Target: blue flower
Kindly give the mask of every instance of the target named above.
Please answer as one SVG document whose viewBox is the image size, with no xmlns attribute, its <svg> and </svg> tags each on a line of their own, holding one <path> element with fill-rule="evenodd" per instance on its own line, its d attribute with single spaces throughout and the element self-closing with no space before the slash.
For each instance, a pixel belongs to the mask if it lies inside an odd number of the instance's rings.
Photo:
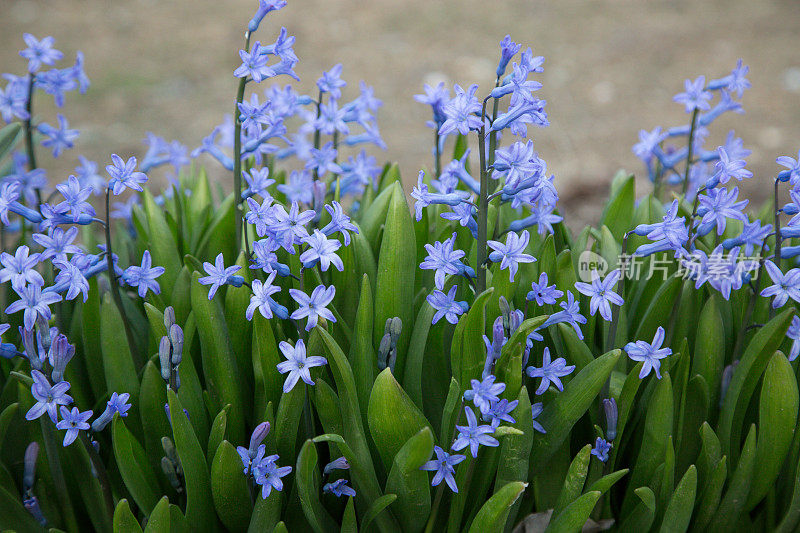
<svg viewBox="0 0 800 533">
<path fill-rule="evenodd" d="M 258 28 L 261 22 L 266 15 L 272 11 L 280 10 L 287 5 L 286 0 L 259 0 L 259 7 L 248 24 L 248 31 L 251 33 L 255 32 Z"/>
<path fill-rule="evenodd" d="M 708 90 L 713 90 L 724 89 L 731 93 L 736 93 L 738 98 L 742 97 L 744 90 L 749 89 L 752 85 L 745 77 L 749 71 L 749 67 L 744 65 L 742 59 L 738 59 L 736 66 L 729 75 L 719 79 L 710 81 L 708 85 Z"/>
<path fill-rule="evenodd" d="M 47 148 L 51 148 L 53 152 L 53 157 L 57 158 L 66 149 L 71 149 L 74 145 L 73 141 L 79 136 L 79 131 L 75 129 L 69 129 L 67 119 L 62 115 L 58 113 L 57 118 L 59 125 L 59 129 L 45 123 L 38 124 L 37 130 L 47 138 L 42 140 L 42 145 Z"/>
<path fill-rule="evenodd" d="M 563 296 L 563 292 L 557 289 L 555 285 L 548 285 L 548 277 L 546 272 L 541 272 L 538 282 L 532 282 L 531 289 L 527 294 L 526 299 L 530 301 L 533 300 L 540 306 L 547 304 L 555 304 L 557 299 Z"/>
<path fill-rule="evenodd" d="M 585 324 L 588 320 L 580 314 L 580 308 L 579 303 L 575 301 L 574 296 L 571 291 L 567 290 L 567 301 L 559 304 L 562 310 L 549 316 L 545 322 L 536 329 L 542 330 L 554 324 L 562 322 L 566 322 L 573 326 L 577 336 L 583 340 L 583 335 L 578 324 Z"/>
<path fill-rule="evenodd" d="M 165 268 L 160 266 L 152 267 L 152 262 L 149 250 L 145 250 L 142 257 L 141 266 L 129 266 L 123 273 L 122 280 L 129 285 L 138 288 L 138 293 L 141 298 L 145 297 L 148 290 L 152 290 L 156 294 L 160 294 L 160 287 L 158 282 L 154 280 L 165 272 Z"/>
<path fill-rule="evenodd" d="M 513 232 L 508 232 L 505 244 L 494 240 L 487 241 L 487 245 L 494 250 L 489 256 L 489 259 L 494 262 L 500 262 L 500 270 L 509 269 L 510 281 L 514 281 L 514 276 L 518 269 L 518 263 L 531 263 L 535 261 L 534 257 L 523 252 L 529 244 L 530 237 L 528 231 L 524 230 L 520 236 Z"/>
<path fill-rule="evenodd" d="M 118 394 L 117 392 L 113 392 L 110 398 L 107 402 L 106 408 L 100 416 L 93 421 L 91 428 L 93 432 L 103 431 L 107 424 L 113 420 L 114 414 L 118 413 L 122 417 L 127 417 L 131 406 L 128 402 L 130 397 L 129 393 Z"/>
<path fill-rule="evenodd" d="M 411 196 L 415 201 L 415 206 L 416 220 L 420 221 L 422 217 L 422 213 L 424 208 L 431 204 L 442 204 L 456 206 L 468 200 L 469 194 L 464 191 L 455 190 L 449 193 L 430 193 L 428 186 L 424 182 L 424 171 L 419 171 L 417 186 L 411 191 Z"/>
<path fill-rule="evenodd" d="M 612 447 L 612 444 L 603 439 L 599 437 L 595 441 L 595 446 L 590 453 L 596 457 L 602 462 L 605 463 L 608 459 L 608 454 Z"/>
<path fill-rule="evenodd" d="M 226 284 L 231 284 L 235 286 L 242 286 L 238 279 L 244 280 L 239 276 L 234 275 L 241 268 L 238 264 L 225 268 L 223 255 L 221 252 L 216 256 L 215 265 L 204 261 L 203 266 L 208 275 L 198 279 L 198 282 L 203 285 L 210 285 L 208 299 L 211 300 L 219 288 Z"/>
<path fill-rule="evenodd" d="M 11 314 L 22 310 L 24 311 L 23 322 L 25 329 L 32 330 L 38 316 L 48 320 L 52 317 L 49 305 L 62 300 L 61 296 L 52 292 L 43 292 L 40 286 L 34 284 L 30 284 L 20 289 L 15 289 L 20 298 L 7 307 L 6 313 Z"/>
<path fill-rule="evenodd" d="M 328 239 L 320 230 L 315 229 L 313 233 L 301 241 L 308 246 L 308 249 L 300 255 L 300 260 L 303 264 L 305 268 L 312 268 L 319 262 L 320 268 L 323 272 L 328 270 L 332 263 L 340 272 L 344 270 L 344 265 L 342 260 L 335 252 L 341 247 L 341 243 L 335 239 Z"/>
<path fill-rule="evenodd" d="M 492 427 L 497 428 L 502 421 L 511 424 L 515 423 L 515 419 L 511 416 L 511 412 L 518 406 L 519 401 L 515 400 L 510 402 L 506 399 L 502 399 L 498 401 L 492 401 L 489 409 L 487 413 L 485 413 L 484 418 L 490 421 Z"/>
<path fill-rule="evenodd" d="M 67 182 L 55 186 L 66 200 L 57 206 L 58 209 L 62 209 L 67 208 L 72 215 L 73 221 L 77 222 L 83 214 L 88 214 L 93 217 L 97 214 L 92 205 L 86 201 L 92 193 L 92 188 L 82 186 L 79 180 L 75 176 L 70 175 Z"/>
<path fill-rule="evenodd" d="M 39 263 L 41 259 L 41 254 L 37 253 L 29 254 L 29 248 L 25 245 L 21 245 L 16 250 L 13 256 L 6 252 L 0 253 L 0 263 L 3 267 L 0 271 L 0 284 L 10 280 L 12 286 L 15 290 L 22 289 L 29 283 L 40 287 L 44 285 L 44 280 L 41 275 L 35 268 Z"/>
<path fill-rule="evenodd" d="M 345 122 L 347 112 L 346 108 L 339 108 L 336 99 L 330 99 L 327 103 L 320 104 L 320 110 L 319 117 L 314 120 L 313 124 L 316 130 L 326 135 L 332 135 L 337 132 L 347 136 L 350 132 L 349 128 Z"/>
<path fill-rule="evenodd" d="M 482 414 L 486 415 L 490 410 L 492 402 L 499 402 L 499 395 L 505 390 L 506 386 L 504 383 L 495 383 L 496 377 L 493 375 L 489 375 L 482 380 L 472 379 L 471 384 L 472 388 L 464 392 L 464 399 L 468 401 L 472 401 Z"/>
<path fill-rule="evenodd" d="M 604 320 L 611 321 L 612 317 L 611 304 L 620 306 L 624 304 L 623 298 L 614 292 L 614 288 L 621 274 L 621 270 L 616 269 L 607 275 L 605 279 L 601 281 L 597 270 L 593 269 L 591 273 L 591 284 L 580 282 L 575 283 L 576 290 L 582 294 L 591 297 L 590 302 L 590 314 L 593 315 L 599 310 L 601 315 Z"/>
<path fill-rule="evenodd" d="M 617 434 L 618 413 L 618 409 L 616 401 L 614 398 L 607 398 L 602 401 L 603 408 L 606 418 L 607 425 L 606 436 L 609 440 L 614 440 Z"/>
<path fill-rule="evenodd" d="M 672 354 L 671 348 L 661 348 L 665 335 L 664 327 L 659 326 L 654 336 L 652 343 L 648 343 L 640 340 L 626 344 L 624 350 L 633 361 L 643 362 L 643 366 L 639 374 L 639 378 L 643 380 L 653 369 L 658 379 L 661 379 L 660 368 L 660 360 Z"/>
<path fill-rule="evenodd" d="M 264 167 L 260 169 L 253 168 L 249 172 L 245 171 L 242 172 L 242 176 L 247 184 L 247 189 L 242 193 L 243 197 L 259 195 L 265 200 L 271 200 L 272 198 L 268 191 L 268 187 L 275 183 L 274 179 L 269 178 L 269 167 Z"/>
<path fill-rule="evenodd" d="M 27 48 L 19 52 L 19 55 L 28 60 L 28 72 L 32 73 L 38 71 L 42 65 L 52 66 L 56 61 L 63 59 L 63 52 L 53 48 L 54 40 L 53 36 L 48 36 L 38 41 L 32 34 L 26 33 L 22 35 Z"/>
<path fill-rule="evenodd" d="M 709 101 L 713 95 L 704 89 L 705 83 L 705 77 L 701 75 L 693 81 L 689 79 L 685 80 L 685 92 L 679 93 L 673 97 L 673 101 L 684 104 L 686 112 L 690 113 L 697 109 L 702 110 L 706 110 L 710 109 Z"/>
<path fill-rule="evenodd" d="M 732 177 L 740 181 L 744 179 L 752 178 L 753 173 L 745 168 L 747 162 L 741 159 L 732 161 L 724 147 L 717 148 L 719 159 L 715 164 L 716 173 L 707 181 L 706 186 L 710 188 L 716 187 L 717 183 L 726 184 Z"/>
<path fill-rule="evenodd" d="M 432 324 L 436 323 L 444 316 L 448 322 L 454 325 L 458 323 L 458 316 L 462 314 L 468 310 L 468 305 L 465 301 L 458 302 L 454 299 L 456 298 L 457 285 L 453 285 L 446 294 L 439 290 L 434 290 L 433 293 L 426 297 L 427 302 L 436 310 L 432 320 Z"/>
<path fill-rule="evenodd" d="M 644 130 L 640 130 L 639 135 L 640 142 L 633 146 L 632 150 L 635 155 L 645 163 L 649 163 L 654 155 L 654 152 L 661 142 L 667 138 L 667 134 L 662 132 L 661 127 L 656 127 L 650 132 Z"/>
<path fill-rule="evenodd" d="M 781 307 L 787 302 L 789 298 L 796 302 L 800 302 L 800 269 L 796 268 L 791 269 L 785 275 L 772 261 L 766 260 L 764 265 L 773 283 L 773 285 L 762 290 L 760 296 L 767 297 L 773 296 L 772 307 L 777 308 Z"/>
<path fill-rule="evenodd" d="M 334 470 L 350 470 L 350 465 L 348 461 L 347 461 L 345 457 L 340 457 L 335 459 L 326 465 L 323 470 L 323 475 L 327 475 Z"/>
<path fill-rule="evenodd" d="M 342 168 L 336 163 L 337 151 L 334 147 L 332 142 L 329 141 L 319 149 L 313 148 L 310 149 L 310 158 L 306 163 L 305 168 L 308 170 L 316 170 L 319 178 L 323 176 L 328 172 L 339 174 L 343 172 Z"/>
<path fill-rule="evenodd" d="M 446 118 L 444 111 L 444 106 L 450 101 L 449 91 L 445 86 L 444 82 L 441 82 L 435 87 L 425 84 L 423 88 L 425 94 L 414 95 L 414 98 L 417 102 L 431 106 L 433 114 L 433 122 L 429 122 L 427 126 L 437 129 L 445 122 Z"/>
<path fill-rule="evenodd" d="M 539 421 L 536 420 L 539 415 L 543 412 L 543 402 L 538 402 L 533 404 L 532 405 L 532 409 L 533 429 L 541 433 L 546 433 L 546 431 Z"/>
<path fill-rule="evenodd" d="M 432 471 L 436 472 L 431 482 L 431 486 L 438 486 L 444 480 L 454 493 L 458 493 L 458 488 L 454 476 L 455 471 L 454 467 L 465 459 L 466 455 L 454 454 L 450 454 L 442 449 L 440 446 L 434 446 L 434 452 L 437 458 L 426 462 L 420 468 L 420 470 Z"/>
<path fill-rule="evenodd" d="M 273 77 L 277 75 L 276 71 L 267 65 L 269 59 L 267 54 L 263 54 L 260 41 L 256 41 L 253 45 L 251 52 L 244 50 L 240 50 L 239 53 L 242 64 L 234 72 L 234 76 L 240 78 L 247 78 L 249 75 L 256 83 L 260 83 L 263 79 Z"/>
<path fill-rule="evenodd" d="M 246 310 L 246 316 L 247 320 L 252 320 L 255 311 L 257 308 L 263 317 L 269 319 L 273 318 L 273 308 L 279 305 L 270 297 L 281 290 L 272 284 L 276 276 L 276 272 L 272 272 L 263 283 L 257 279 L 253 280 L 251 285 L 253 293 L 250 299 L 250 302 Z"/>
<path fill-rule="evenodd" d="M 565 358 L 559 358 L 551 362 L 549 347 L 545 347 L 543 354 L 543 363 L 542 367 L 529 366 L 526 370 L 529 377 L 534 378 L 541 378 L 541 382 L 534 394 L 539 395 L 545 394 L 551 382 L 559 391 L 563 391 L 563 385 L 560 378 L 568 375 L 576 369 L 575 365 L 567 365 Z"/>
<path fill-rule="evenodd" d="M 341 88 L 346 86 L 346 82 L 341 79 L 342 66 L 341 62 L 330 69 L 329 71 L 323 72 L 322 76 L 316 82 L 317 86 L 322 93 L 330 93 L 331 97 L 338 100 L 341 96 Z"/>
<path fill-rule="evenodd" d="M 497 79 L 498 78 L 502 77 L 510 60 L 519 52 L 521 45 L 513 42 L 511 39 L 510 35 L 506 35 L 500 43 L 501 55 L 496 72 Z"/>
<path fill-rule="evenodd" d="M 74 90 L 77 86 L 74 76 L 74 72 L 71 67 L 66 69 L 54 69 L 41 73 L 36 76 L 35 84 L 47 93 L 54 97 L 54 102 L 57 107 L 63 107 L 65 100 L 65 93 Z"/>
<path fill-rule="evenodd" d="M 317 325 L 318 318 L 321 317 L 331 322 L 336 322 L 334 315 L 327 307 L 332 301 L 334 297 L 336 288 L 332 285 L 326 288 L 322 284 L 315 288 L 310 296 L 305 293 L 301 290 L 293 289 L 289 289 L 290 294 L 295 301 L 299 304 L 299 308 L 290 315 L 293 320 L 297 320 L 308 316 L 306 328 L 308 332 Z"/>
<path fill-rule="evenodd" d="M 780 171 L 778 175 L 778 179 L 784 182 L 789 181 L 793 184 L 797 183 L 800 178 L 800 151 L 798 151 L 798 160 L 788 156 L 780 156 L 776 159 L 776 163 L 788 169 Z"/>
<path fill-rule="evenodd" d="M 90 410 L 81 413 L 77 407 L 72 407 L 71 411 L 68 407 L 61 406 L 61 410 L 62 420 L 56 424 L 56 429 L 63 429 L 67 430 L 63 442 L 64 447 L 69 446 L 78 436 L 80 430 L 88 430 L 90 427 L 88 420 L 92 415 L 92 411 Z"/>
<path fill-rule="evenodd" d="M 739 236 L 729 239 L 723 240 L 722 245 L 725 249 L 730 249 L 737 246 L 745 246 L 744 250 L 745 256 L 752 256 L 755 246 L 761 246 L 765 238 L 772 230 L 772 225 L 768 224 L 762 227 L 760 219 L 752 222 L 745 221 L 744 226 Z"/>
<path fill-rule="evenodd" d="M 28 411 L 25 416 L 27 420 L 35 420 L 47 412 L 53 423 L 57 423 L 58 413 L 58 407 L 71 404 L 74 399 L 66 393 L 70 388 L 70 383 L 66 381 L 62 381 L 51 386 L 44 374 L 38 370 L 34 369 L 30 372 L 34 382 L 31 388 L 31 392 L 36 402 Z"/>
<path fill-rule="evenodd" d="M 135 157 L 130 157 L 126 162 L 116 154 L 111 154 L 113 165 L 106 165 L 106 171 L 112 177 L 108 186 L 112 188 L 112 192 L 115 196 L 121 194 L 127 188 L 140 192 L 143 191 L 141 184 L 147 181 L 147 176 L 142 172 L 135 171 L 137 161 Z"/>
<path fill-rule="evenodd" d="M 534 150 L 532 141 L 528 139 L 527 143 L 520 142 L 516 142 L 506 148 L 502 148 L 497 150 L 495 155 L 496 159 L 493 165 L 494 171 L 492 176 L 495 180 L 505 176 L 507 185 L 513 186 L 528 177 L 541 172 L 542 166 Z"/>
<path fill-rule="evenodd" d="M 420 265 L 420 269 L 426 269 L 435 270 L 434 280 L 436 288 L 443 290 L 446 275 L 456 275 L 464 272 L 466 267 L 460 260 L 465 256 L 465 252 L 461 250 L 454 250 L 454 246 L 456 237 L 455 231 L 450 238 L 446 239 L 442 242 L 436 241 L 433 245 L 429 244 L 425 244 L 425 248 L 428 253 L 425 259 Z"/>
<path fill-rule="evenodd" d="M 272 455 L 264 458 L 257 464 L 253 466 L 253 471 L 255 482 L 262 487 L 261 495 L 263 499 L 267 498 L 273 489 L 281 491 L 283 487 L 281 478 L 289 474 L 292 470 L 292 466 L 278 467 L 277 463 L 278 455 Z"/>
<path fill-rule="evenodd" d="M 340 479 L 330 483 L 326 483 L 323 487 L 323 492 L 332 494 L 337 497 L 345 496 L 356 497 L 356 491 L 352 488 L 347 485 L 347 479 Z"/>
<path fill-rule="evenodd" d="M 495 432 L 495 428 L 490 425 L 478 425 L 476 417 L 474 413 L 470 407 L 466 406 L 465 411 L 467 419 L 467 426 L 455 425 L 459 433 L 451 448 L 456 451 L 469 447 L 473 458 L 477 457 L 478 450 L 480 445 L 494 447 L 499 446 L 499 442 L 491 435 Z"/>
<path fill-rule="evenodd" d="M 331 221 L 321 230 L 324 235 L 329 236 L 339 231 L 342 234 L 345 246 L 349 246 L 351 241 L 350 232 L 359 233 L 358 227 L 352 223 L 350 218 L 343 210 L 339 202 L 334 201 L 324 207 L 331 217 Z"/>
<path fill-rule="evenodd" d="M 737 202 L 738 194 L 738 186 L 730 190 L 723 188 L 709 189 L 706 194 L 700 196 L 697 213 L 701 218 L 697 231 L 700 236 L 707 234 L 715 227 L 718 235 L 723 235 L 729 218 L 747 223 L 747 216 L 741 210 L 748 204 L 748 200 Z"/>
<path fill-rule="evenodd" d="M 688 231 L 685 224 L 685 217 L 677 217 L 679 206 L 678 200 L 674 200 L 666 214 L 663 217 L 662 222 L 651 224 L 639 224 L 633 231 L 636 235 L 647 236 L 653 243 L 645 244 L 638 247 L 634 254 L 645 256 L 662 251 L 672 250 L 676 252 L 680 251 L 688 239 Z"/>
<path fill-rule="evenodd" d="M 87 279 L 82 270 L 82 268 L 88 267 L 88 261 L 84 260 L 81 256 L 77 256 L 73 261 L 68 261 L 61 259 L 53 259 L 53 266 L 59 269 L 54 281 L 54 285 L 45 290 L 51 290 L 57 293 L 66 291 L 65 300 L 72 300 L 82 293 L 84 303 L 87 300 L 90 287 Z"/>
<path fill-rule="evenodd" d="M 15 118 L 26 121 L 29 117 L 26 107 L 27 99 L 27 82 L 17 83 L 9 82 L 4 90 L 0 87 L 0 114 L 6 123 L 10 123 Z"/>
<path fill-rule="evenodd" d="M 792 321 L 786 335 L 792 342 L 788 359 L 790 362 L 795 360 L 800 354 L 800 317 L 796 315 L 792 317 Z"/>
<path fill-rule="evenodd" d="M 446 119 L 439 129 L 439 135 L 447 135 L 456 131 L 463 135 L 467 135 L 470 131 L 480 129 L 482 125 L 480 116 L 478 115 L 481 111 L 481 102 L 474 96 L 479 86 L 476 84 L 471 85 L 465 92 L 457 83 L 454 87 L 455 96 L 448 102 L 444 105 L 443 110 Z"/>
</svg>

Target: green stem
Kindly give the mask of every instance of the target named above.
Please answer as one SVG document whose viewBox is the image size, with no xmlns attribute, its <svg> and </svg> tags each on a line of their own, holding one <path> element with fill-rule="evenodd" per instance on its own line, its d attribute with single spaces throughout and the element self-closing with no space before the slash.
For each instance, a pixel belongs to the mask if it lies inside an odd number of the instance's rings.
<svg viewBox="0 0 800 533">
<path fill-rule="evenodd" d="M 434 502 L 425 528 L 424 533 L 432 533 L 433 529 L 438 513 L 438 512 L 443 495 L 445 483 L 440 483 L 437 489 L 435 496 Z"/>
<path fill-rule="evenodd" d="M 489 177 L 486 168 L 486 152 L 485 141 L 486 137 L 485 126 L 485 120 L 486 106 L 488 98 L 483 101 L 481 117 L 481 127 L 478 133 L 479 141 L 480 171 L 480 188 L 477 227 L 477 262 L 476 266 L 477 276 L 477 294 L 483 293 L 486 289 L 486 270 L 487 252 L 486 248 L 487 244 Z"/>
<path fill-rule="evenodd" d="M 115 507 L 110 484 L 105 467 L 99 455 L 92 444 L 89 438 L 85 432 L 79 432 L 81 442 L 88 454 L 100 485 L 109 520 L 113 517 Z"/>
<path fill-rule="evenodd" d="M 497 146 L 497 131 L 491 131 L 489 137 L 489 144 L 488 165 L 491 166 L 495 160 L 495 153 Z M 492 118 L 492 123 L 496 120 L 499 109 L 499 99 L 495 98 L 493 103 Z M 489 184 L 492 190 L 490 192 L 494 191 L 499 181 L 493 181 Z M 495 84 L 495 88 L 499 86 L 500 82 L 500 78 L 498 77 Z"/>
<path fill-rule="evenodd" d="M 28 161 L 28 167 L 30 172 L 37 168 L 35 153 L 35 147 L 33 141 L 33 129 L 32 125 L 33 117 L 33 108 L 32 103 L 35 81 L 34 73 L 30 73 L 28 80 L 28 89 L 26 105 L 26 111 L 29 117 L 24 121 L 26 150 Z M 41 191 L 37 188 L 35 192 L 37 197 L 38 204 L 42 204 Z"/>
<path fill-rule="evenodd" d="M 46 415 L 39 418 L 45 449 L 48 459 L 48 465 L 55 488 L 56 493 L 65 523 L 67 531 L 74 532 L 79 531 L 77 520 L 71 502 L 60 460 L 59 453 L 59 446 L 55 439 L 55 432 Z"/>
<path fill-rule="evenodd" d="M 316 104 L 317 109 L 316 118 L 319 119 L 321 114 L 321 107 L 323 95 L 322 89 L 320 89 L 318 93 L 318 98 Z M 321 133 L 319 129 L 315 128 L 314 139 L 314 148 L 318 150 L 320 148 L 321 140 Z M 313 170 L 313 181 L 316 182 L 319 178 L 318 169 Z"/>
<path fill-rule="evenodd" d="M 125 311 L 123 303 L 120 295 L 118 282 L 114 267 L 112 246 L 110 216 L 110 199 L 111 189 L 107 187 L 105 200 L 106 214 L 105 234 L 106 242 L 106 254 L 107 266 L 110 290 L 112 297 L 122 319 L 128 343 L 135 367 L 137 371 L 145 365 L 136 343 L 136 338 L 133 333 L 132 329 Z"/>
<path fill-rule="evenodd" d="M 695 108 L 692 115 L 691 123 L 688 142 L 686 166 L 681 194 L 685 197 L 688 189 L 690 171 L 692 164 L 694 146 L 693 145 L 694 137 L 699 109 Z"/>
<path fill-rule="evenodd" d="M 435 141 L 434 147 L 435 159 L 434 157 L 435 171 L 437 180 L 441 174 L 441 152 L 439 144 L 440 138 L 438 124 L 434 129 L 434 143 Z"/>
<path fill-rule="evenodd" d="M 234 185 L 235 227 L 236 249 L 238 255 L 240 249 L 242 237 L 242 204 L 241 200 L 242 182 L 241 155 L 241 125 L 239 106 L 243 101 L 247 78 L 246 76 L 240 79 L 238 87 L 233 118 L 234 118 L 234 167 L 233 171 Z M 245 32 L 245 52 L 249 51 L 250 39 L 250 31 Z"/>
</svg>

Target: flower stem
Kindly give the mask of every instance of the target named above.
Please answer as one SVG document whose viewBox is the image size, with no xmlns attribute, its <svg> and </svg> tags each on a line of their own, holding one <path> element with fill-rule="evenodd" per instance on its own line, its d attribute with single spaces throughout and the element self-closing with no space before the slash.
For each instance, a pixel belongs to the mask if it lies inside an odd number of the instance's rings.
<svg viewBox="0 0 800 533">
<path fill-rule="evenodd" d="M 692 164 L 694 143 L 694 139 L 699 109 L 695 108 L 692 115 L 691 123 L 688 141 L 686 166 L 681 194 L 685 197 L 688 191 L 689 177 Z"/>
<path fill-rule="evenodd" d="M 320 89 L 318 93 L 318 98 L 316 102 L 317 111 L 316 114 L 316 118 L 319 119 L 321 114 L 321 107 L 323 95 L 322 89 Z M 318 150 L 320 148 L 321 140 L 321 133 L 319 129 L 315 127 L 314 138 L 314 148 Z M 317 168 L 313 172 L 313 181 L 316 182 L 319 178 L 319 173 Z"/>
<path fill-rule="evenodd" d="M 29 171 L 34 171 L 37 167 L 35 153 L 35 147 L 33 141 L 33 129 L 32 125 L 33 115 L 33 109 L 32 102 L 35 77 L 33 73 L 29 73 L 26 107 L 26 111 L 29 117 L 24 121 L 26 151 L 27 155 Z M 36 188 L 35 193 L 37 197 L 37 202 L 41 205 L 42 201 L 40 188 Z"/>
<path fill-rule="evenodd" d="M 486 268 L 487 252 L 486 248 L 487 244 L 488 208 L 489 181 L 486 169 L 486 149 L 485 142 L 486 138 L 485 123 L 486 106 L 488 97 L 483 101 L 481 117 L 481 127 L 478 134 L 479 140 L 480 176 L 480 188 L 477 227 L 477 262 L 476 266 L 477 276 L 477 294 L 483 293 L 486 289 Z"/>
<path fill-rule="evenodd" d="M 108 518 L 111 519 L 113 516 L 115 508 L 110 484 L 105 467 L 99 455 L 92 444 L 89 438 L 84 432 L 80 432 L 80 439 L 90 459 L 100 485 L 107 511 Z"/>
<path fill-rule="evenodd" d="M 434 129 L 434 150 L 435 156 L 434 161 L 436 178 L 438 179 L 441 174 L 441 152 L 439 144 L 440 138 L 438 124 Z"/>
<path fill-rule="evenodd" d="M 241 126 L 239 104 L 243 101 L 247 77 L 241 78 L 238 87 L 234 113 L 234 167 L 233 171 L 234 185 L 235 227 L 236 248 L 237 254 L 241 247 L 242 233 L 242 210 L 241 193 L 242 189 L 241 148 Z M 250 37 L 250 33 L 248 30 L 245 34 L 245 51 L 249 53 Z"/>
<path fill-rule="evenodd" d="M 105 200 L 106 214 L 105 234 L 106 242 L 106 256 L 109 281 L 109 289 L 115 304 L 120 314 L 124 327 L 128 343 L 135 367 L 137 371 L 143 367 L 144 363 L 137 347 L 136 340 L 124 308 L 114 267 L 112 247 L 110 216 L 110 199 L 111 189 L 107 187 Z"/>
</svg>

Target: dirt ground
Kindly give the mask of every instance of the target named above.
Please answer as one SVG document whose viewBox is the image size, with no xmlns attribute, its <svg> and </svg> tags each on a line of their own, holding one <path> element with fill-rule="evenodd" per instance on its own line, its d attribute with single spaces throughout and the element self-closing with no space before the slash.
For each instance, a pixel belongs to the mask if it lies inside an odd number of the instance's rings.
<svg viewBox="0 0 800 533">
<path fill-rule="evenodd" d="M 381 130 L 389 147 L 383 158 L 398 161 L 408 184 L 415 178 L 418 168 L 430 166 L 430 131 L 423 125 L 430 111 L 412 99 L 425 82 L 480 83 L 483 93 L 493 81 L 499 41 L 507 33 L 546 58 L 541 95 L 546 98 L 552 127 L 534 132 L 535 145 L 554 174 L 563 199 L 562 208 L 572 223 L 596 218 L 611 175 L 621 167 L 640 173 L 641 166 L 630 151 L 640 128 L 677 125 L 688 120 L 681 107 L 670 98 L 683 87 L 683 79 L 703 74 L 709 78 L 725 75 L 741 56 L 750 67 L 751 90 L 744 97 L 745 115 L 728 117 L 714 125 L 709 145 L 721 140 L 732 127 L 753 151 L 748 163 L 757 176 L 749 188 L 757 198 L 776 171 L 775 156 L 796 154 L 800 144 L 800 2 L 793 0 L 524 0 L 289 0 L 289 6 L 266 20 L 256 37 L 270 43 L 282 24 L 297 37 L 299 88 L 311 91 L 320 72 L 341 61 L 352 92 L 363 78 L 385 102 L 380 114 Z M 257 4 L 256 0 L 129 0 L 112 2 L 95 0 L 0 0 L 0 71 L 22 74 L 26 64 L 16 53 L 23 45 L 22 32 L 55 36 L 57 46 L 70 57 L 82 49 L 92 85 L 86 96 L 71 95 L 64 111 L 73 126 L 83 131 L 76 149 L 51 166 L 53 178 L 64 179 L 81 153 L 106 165 L 110 152 L 143 155 L 142 137 L 148 131 L 195 146 L 231 107 L 237 84 L 231 73 L 236 68 L 243 31 Z M 46 105 L 38 106 L 44 116 L 54 116 Z"/>
</svg>

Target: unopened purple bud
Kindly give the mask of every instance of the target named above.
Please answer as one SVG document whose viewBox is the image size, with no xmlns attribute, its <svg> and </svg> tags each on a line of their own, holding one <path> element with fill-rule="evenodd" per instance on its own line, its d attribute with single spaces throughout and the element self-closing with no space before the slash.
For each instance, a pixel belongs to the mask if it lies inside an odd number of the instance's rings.
<svg viewBox="0 0 800 533">
<path fill-rule="evenodd" d="M 43 221 L 41 214 L 34 210 L 27 207 L 16 201 L 14 201 L 9 205 L 8 210 L 21 216 L 30 222 L 37 224 Z"/>
<path fill-rule="evenodd" d="M 615 398 L 603 399 L 603 408 L 605 413 L 607 425 L 606 438 L 610 441 L 614 440 L 617 434 L 618 410 Z"/>
<path fill-rule="evenodd" d="M 32 329 L 31 331 L 20 327 L 20 331 L 26 356 L 32 369 L 41 370 L 43 361 L 39 357 L 38 350 L 37 352 Z"/>
<path fill-rule="evenodd" d="M 169 340 L 172 346 L 172 350 L 171 361 L 172 365 L 177 365 L 181 362 L 184 339 L 183 329 L 175 323 L 169 328 Z"/>
<path fill-rule="evenodd" d="M 519 309 L 512 312 L 510 318 L 510 328 L 509 333 L 512 334 L 517 330 L 524 320 L 524 313 Z"/>
<path fill-rule="evenodd" d="M 174 308 L 172 306 L 168 306 L 164 311 L 164 322 L 165 328 L 169 331 L 170 327 L 175 324 L 176 320 Z"/>
<path fill-rule="evenodd" d="M 44 352 L 48 352 L 51 346 L 52 340 L 50 332 L 50 328 L 47 319 L 40 314 L 38 314 L 36 320 L 36 324 L 38 332 L 38 336 L 39 344 Z"/>
<path fill-rule="evenodd" d="M 24 491 L 27 492 L 33 488 L 35 477 L 36 463 L 39 450 L 38 442 L 34 441 L 27 446 L 24 456 L 24 466 L 23 483 Z"/>
<path fill-rule="evenodd" d="M 34 496 L 30 496 L 29 498 L 24 498 L 23 503 L 25 508 L 34 518 L 37 522 L 43 526 L 47 525 L 47 521 L 43 514 L 39 505 L 38 499 Z"/>
<path fill-rule="evenodd" d="M 258 9 L 248 24 L 248 31 L 251 33 L 256 31 L 264 17 L 270 12 L 283 8 L 286 4 L 286 0 L 260 0 Z"/>
<path fill-rule="evenodd" d="M 171 362 L 170 357 L 171 345 L 169 337 L 165 336 L 161 338 L 159 346 L 159 355 L 161 376 L 165 381 L 169 381 L 171 370 Z"/>
<path fill-rule="evenodd" d="M 8 359 L 15 357 L 18 353 L 15 345 L 8 343 L 0 343 L 0 357 Z"/>
<path fill-rule="evenodd" d="M 244 283 L 244 279 L 242 276 L 236 275 L 229 275 L 226 280 L 226 284 L 230 285 L 237 288 L 242 286 Z"/>
<path fill-rule="evenodd" d="M 800 255 L 800 245 L 793 246 L 786 246 L 781 248 L 780 258 L 792 258 Z"/>
<path fill-rule="evenodd" d="M 49 352 L 49 361 L 53 368 L 52 375 L 53 382 L 59 382 L 63 381 L 64 373 L 66 366 L 74 355 L 75 351 L 74 346 L 70 345 L 66 336 L 62 334 L 58 334 L 51 346 Z"/>
<path fill-rule="evenodd" d="M 270 423 L 265 421 L 256 426 L 251 436 L 248 450 L 248 454 L 251 460 L 255 459 L 259 446 L 266 437 L 270 430 Z"/>
<path fill-rule="evenodd" d="M 782 209 L 785 214 L 790 215 L 794 215 L 800 212 L 800 207 L 796 204 L 792 203 L 788 203 Z"/>
<path fill-rule="evenodd" d="M 492 349 L 494 358 L 498 359 L 500 355 L 500 350 L 502 347 L 505 336 L 504 324 L 505 320 L 501 315 L 494 320 L 492 331 L 493 335 Z"/>
<path fill-rule="evenodd" d="M 340 457 L 328 463 L 325 467 L 324 466 L 323 475 L 329 475 L 330 472 L 334 470 L 347 470 L 351 467 L 345 457 Z"/>
<path fill-rule="evenodd" d="M 724 399 L 733 376 L 734 372 L 739 362 L 738 360 L 727 366 L 723 369 L 721 385 L 720 402 L 720 407 L 722 406 Z"/>
</svg>

